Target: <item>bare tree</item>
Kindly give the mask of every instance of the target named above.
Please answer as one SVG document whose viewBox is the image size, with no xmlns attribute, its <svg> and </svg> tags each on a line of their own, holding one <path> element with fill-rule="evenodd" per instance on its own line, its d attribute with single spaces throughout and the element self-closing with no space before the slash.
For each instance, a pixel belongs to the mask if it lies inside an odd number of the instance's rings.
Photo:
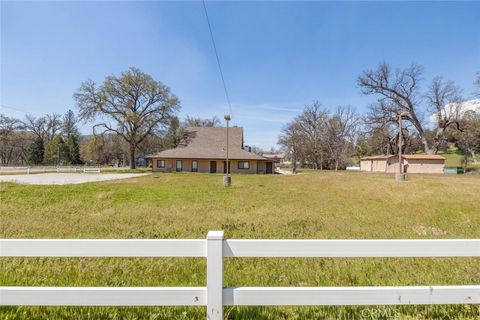
<svg viewBox="0 0 480 320">
<path fill-rule="evenodd" d="M 102 135 L 93 135 L 84 139 L 81 144 L 81 153 L 85 163 L 92 164 L 104 164 L 114 166 L 120 166 L 125 164 L 128 157 L 128 146 L 124 139 L 113 133 L 106 133 Z"/>
<path fill-rule="evenodd" d="M 290 160 L 292 164 L 292 168 L 294 173 L 296 172 L 296 163 L 303 158 L 304 140 L 305 137 L 303 131 L 298 122 L 294 120 L 286 125 L 282 130 L 278 143 L 282 148 L 285 152 L 286 155 Z"/>
<path fill-rule="evenodd" d="M 97 86 L 95 82 L 91 80 L 85 81 L 74 95 L 79 111 L 80 120 L 91 121 L 101 117 L 104 121 L 95 124 L 93 129 L 100 128 L 105 132 L 114 132 L 124 139 L 129 144 L 130 158 L 130 168 L 135 168 L 135 153 L 138 146 L 150 134 L 167 126 L 174 114 L 179 108 L 179 100 L 171 93 L 169 88 L 162 83 L 154 80 L 151 76 L 135 68 L 130 68 L 118 77 L 113 75 L 107 77 L 101 86 Z"/>
<path fill-rule="evenodd" d="M 310 105 L 305 106 L 303 113 L 295 119 L 296 121 L 303 132 L 305 137 L 304 143 L 306 144 L 309 151 L 308 155 L 313 165 L 314 169 L 323 168 L 325 146 L 323 142 L 323 138 L 325 135 L 325 127 L 328 116 L 328 111 L 322 108 L 320 103 L 316 100 Z"/>
<path fill-rule="evenodd" d="M 423 70 L 422 66 L 413 65 L 403 70 L 392 71 L 389 65 L 383 63 L 375 70 L 366 71 L 358 78 L 357 83 L 361 88 L 363 93 L 367 95 L 375 95 L 379 96 L 377 104 L 372 105 L 372 113 L 377 115 L 377 121 L 381 121 L 384 123 L 393 123 L 400 113 L 408 112 L 407 120 L 411 122 L 418 132 L 424 146 L 425 152 L 429 154 L 435 153 L 436 150 L 431 149 L 426 137 L 425 131 L 420 120 L 420 115 L 416 113 L 418 111 L 421 99 L 419 96 L 419 86 Z"/>
<path fill-rule="evenodd" d="M 8 117 L 0 113 L 0 163 L 2 166 L 21 163 L 25 160 L 28 141 L 28 134 L 23 130 L 24 128 L 23 124 L 19 119 Z"/>
<path fill-rule="evenodd" d="M 386 125 L 395 121 L 401 113 L 408 114 L 404 118 L 415 128 L 427 154 L 435 154 L 445 139 L 445 130 L 450 126 L 458 124 L 462 102 L 461 92 L 452 81 L 444 81 L 439 77 L 434 78 L 426 94 L 422 95 L 419 91 L 423 72 L 423 68 L 415 64 L 405 69 L 392 71 L 386 63 L 382 63 L 375 71 L 365 71 L 358 79 L 358 84 L 361 88 L 363 93 L 369 95 L 373 94 L 379 97 L 376 104 L 371 106 L 370 121 Z M 432 112 L 436 118 L 436 127 L 431 136 L 422 121 L 422 116 L 425 111 Z M 426 100 L 427 105 L 423 104 Z"/>
<path fill-rule="evenodd" d="M 216 127 L 220 126 L 221 123 L 219 119 L 215 116 L 211 118 L 204 119 L 199 117 L 193 117 L 187 116 L 186 120 L 185 121 L 185 126 L 188 127 Z"/>
<path fill-rule="evenodd" d="M 325 165 L 329 168 L 334 168 L 337 170 L 346 163 L 349 158 L 354 152 L 354 145 L 358 127 L 360 123 L 360 118 L 351 106 L 338 107 L 332 115 L 328 109 L 322 108 L 320 103 L 314 101 L 312 105 L 306 105 L 302 114 L 294 118 L 292 122 L 288 123 L 282 131 L 278 143 L 289 158 L 295 163 L 299 160 L 302 164 L 306 163 L 312 165 L 315 169 L 319 168 L 322 169 Z"/>
<path fill-rule="evenodd" d="M 353 108 L 350 106 L 339 106 L 328 120 L 326 124 L 326 144 L 329 152 L 329 156 L 333 163 L 336 171 L 338 170 L 340 166 L 344 164 L 349 156 L 353 154 L 353 148 L 358 127 L 360 122 L 360 118 Z"/>
<path fill-rule="evenodd" d="M 447 128 L 454 125 L 460 131 L 460 121 L 462 113 L 462 98 L 460 89 L 451 81 L 444 82 L 441 77 L 435 77 L 426 95 L 429 108 L 427 108 L 435 117 L 436 126 L 433 132 L 433 138 L 431 142 L 430 148 L 434 154 L 438 151 L 439 147 L 445 140 L 445 132 Z"/>
<path fill-rule="evenodd" d="M 56 135 L 60 133 L 62 126 L 61 115 L 53 113 L 44 116 L 38 117 L 31 115 L 26 115 L 24 123 L 25 128 L 33 133 L 37 137 L 42 139 L 45 145 L 49 143 Z"/>
</svg>

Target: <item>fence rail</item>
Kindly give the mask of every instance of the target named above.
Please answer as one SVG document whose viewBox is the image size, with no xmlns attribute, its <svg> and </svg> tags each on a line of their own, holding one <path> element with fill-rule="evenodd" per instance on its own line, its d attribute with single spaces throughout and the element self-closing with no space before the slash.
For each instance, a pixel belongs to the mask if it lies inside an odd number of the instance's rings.
<svg viewBox="0 0 480 320">
<path fill-rule="evenodd" d="M 439 240 L 430 240 L 223 240 L 222 247 L 223 257 L 471 257 L 480 256 L 480 240 L 443 239 Z M 1 239 L 0 244 L 1 256 L 20 257 L 207 257 L 207 240 L 193 239 L 165 239 L 157 240 L 135 239 L 36 239 Z"/>
<path fill-rule="evenodd" d="M 26 166 L 22 167 L 0 167 L 0 174 L 5 173 L 24 173 L 28 174 L 35 173 L 67 173 L 71 172 L 78 173 L 76 172 L 91 173 L 101 173 L 101 167 L 97 166 Z"/>
<path fill-rule="evenodd" d="M 84 305 L 99 306 L 151 306 L 155 305 L 184 306 L 207 306 L 207 319 L 223 319 L 223 306 L 270 305 L 383 305 L 418 304 L 480 304 L 480 285 L 452 286 L 356 287 L 223 287 L 223 259 L 239 257 L 480 257 L 480 239 L 404 240 L 224 240 L 222 231 L 210 231 L 206 240 L 190 239 L 152 240 L 126 240 L 104 239 L 58 240 L 6 239 L 0 240 L 0 257 L 207 257 L 207 287 L 122 287 L 110 288 L 88 287 L 0 287 L 0 305 L 59 305 L 80 306 Z"/>
<path fill-rule="evenodd" d="M 289 305 L 304 306 L 349 305 L 398 305 L 421 304 L 470 304 L 479 303 L 478 286 L 423 286 L 413 287 L 406 287 L 227 287 L 223 289 L 223 306 L 270 306 Z M 2 305 L 85 306 L 207 306 L 206 292 L 206 287 L 117 287 L 113 288 L 99 287 L 2 287 Z"/>
</svg>

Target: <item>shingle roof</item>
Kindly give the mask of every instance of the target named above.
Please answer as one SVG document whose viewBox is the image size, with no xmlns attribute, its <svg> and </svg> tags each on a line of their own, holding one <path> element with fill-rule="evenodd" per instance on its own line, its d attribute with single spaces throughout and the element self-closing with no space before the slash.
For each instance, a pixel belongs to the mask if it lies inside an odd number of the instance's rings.
<svg viewBox="0 0 480 320">
<path fill-rule="evenodd" d="M 413 159 L 431 160 L 445 160 L 446 158 L 442 157 L 444 156 L 436 155 L 424 155 L 416 154 L 412 155 L 410 154 L 407 154 L 403 155 L 403 158 L 408 159 L 415 160 Z"/>
<path fill-rule="evenodd" d="M 226 127 L 190 127 L 186 129 L 186 142 L 176 148 L 163 151 L 146 156 L 149 158 L 174 158 L 207 159 L 222 159 L 226 157 Z M 266 160 L 266 158 L 242 149 L 243 145 L 243 128 L 237 127 L 229 128 L 229 158 L 240 160 Z"/>
<path fill-rule="evenodd" d="M 391 157 L 394 157 L 394 155 L 378 155 L 376 156 L 372 156 L 362 157 L 361 160 L 383 160 L 387 159 Z"/>
</svg>

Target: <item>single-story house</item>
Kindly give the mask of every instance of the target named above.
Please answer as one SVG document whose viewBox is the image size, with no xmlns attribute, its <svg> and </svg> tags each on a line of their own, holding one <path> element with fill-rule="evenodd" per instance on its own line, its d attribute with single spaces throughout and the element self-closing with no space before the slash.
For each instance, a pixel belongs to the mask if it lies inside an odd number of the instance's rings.
<svg viewBox="0 0 480 320">
<path fill-rule="evenodd" d="M 443 169 L 445 164 L 445 158 L 438 155 L 417 155 L 419 154 L 411 155 L 406 154 L 402 155 L 403 161 L 403 172 L 408 173 L 443 173 Z M 361 158 L 360 165 L 361 171 L 375 172 L 394 173 L 398 172 L 398 155 L 382 155 L 380 156 L 372 156 Z"/>
<path fill-rule="evenodd" d="M 190 172 L 226 173 L 227 141 L 227 127 L 188 127 L 185 132 L 184 142 L 177 147 L 173 149 L 166 150 L 146 156 L 151 162 L 153 172 L 179 172 L 183 171 Z M 244 149 L 243 127 L 233 127 L 228 129 L 229 139 L 228 137 L 229 144 L 228 153 L 231 173 L 263 173 L 270 174 L 274 173 L 273 161 Z"/>
</svg>

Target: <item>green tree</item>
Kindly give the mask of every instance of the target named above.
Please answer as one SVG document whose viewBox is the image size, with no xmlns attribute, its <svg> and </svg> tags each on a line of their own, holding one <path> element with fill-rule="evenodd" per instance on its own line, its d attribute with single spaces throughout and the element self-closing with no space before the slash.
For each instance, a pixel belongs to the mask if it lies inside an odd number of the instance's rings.
<svg viewBox="0 0 480 320">
<path fill-rule="evenodd" d="M 82 162 L 80 154 L 80 149 L 79 144 L 80 136 L 79 131 L 77 127 L 77 120 L 73 111 L 72 110 L 68 110 L 63 119 L 63 133 L 65 141 L 66 155 L 66 162 L 70 164 L 81 164 Z"/>
<path fill-rule="evenodd" d="M 170 149 L 175 148 L 180 145 L 180 144 L 183 140 L 185 132 L 185 130 L 180 121 L 177 117 L 173 117 L 170 122 L 168 130 L 165 135 L 163 147 L 166 149 Z"/>
<path fill-rule="evenodd" d="M 37 137 L 29 146 L 27 153 L 27 160 L 29 164 L 33 164 L 38 165 L 43 163 L 44 155 L 44 150 L 45 152 L 44 146 L 43 139 L 39 137 Z"/>
<path fill-rule="evenodd" d="M 452 130 L 452 139 L 455 143 L 458 148 L 464 153 L 463 165 L 465 170 L 467 167 L 469 158 L 471 157 L 475 163 L 478 161 L 477 157 L 478 157 L 477 153 L 480 152 L 480 113 L 476 112 L 472 110 L 469 110 L 463 115 L 461 125 L 461 130 Z"/>
<path fill-rule="evenodd" d="M 103 121 L 95 124 L 94 128 L 100 128 L 105 132 L 110 131 L 120 136 L 129 144 L 130 160 L 130 168 L 134 169 L 136 149 L 146 138 L 157 131 L 167 128 L 172 118 L 179 107 L 179 101 L 163 83 L 155 80 L 149 75 L 135 68 L 131 68 L 117 76 L 107 76 L 102 85 L 98 86 L 94 81 L 90 80 L 83 83 L 80 88 L 74 95 L 79 111 L 80 119 L 93 121 L 100 117 Z"/>
<path fill-rule="evenodd" d="M 357 138 L 354 149 L 354 155 L 356 159 L 357 163 L 360 163 L 361 158 L 363 157 L 372 155 L 372 149 L 368 143 L 368 140 L 365 133 L 360 133 Z"/>
<path fill-rule="evenodd" d="M 53 164 L 58 165 L 67 163 L 67 155 L 68 151 L 65 144 L 64 140 L 61 136 L 57 136 L 51 140 L 47 145 L 45 149 L 44 158 L 44 164 Z"/>
</svg>

